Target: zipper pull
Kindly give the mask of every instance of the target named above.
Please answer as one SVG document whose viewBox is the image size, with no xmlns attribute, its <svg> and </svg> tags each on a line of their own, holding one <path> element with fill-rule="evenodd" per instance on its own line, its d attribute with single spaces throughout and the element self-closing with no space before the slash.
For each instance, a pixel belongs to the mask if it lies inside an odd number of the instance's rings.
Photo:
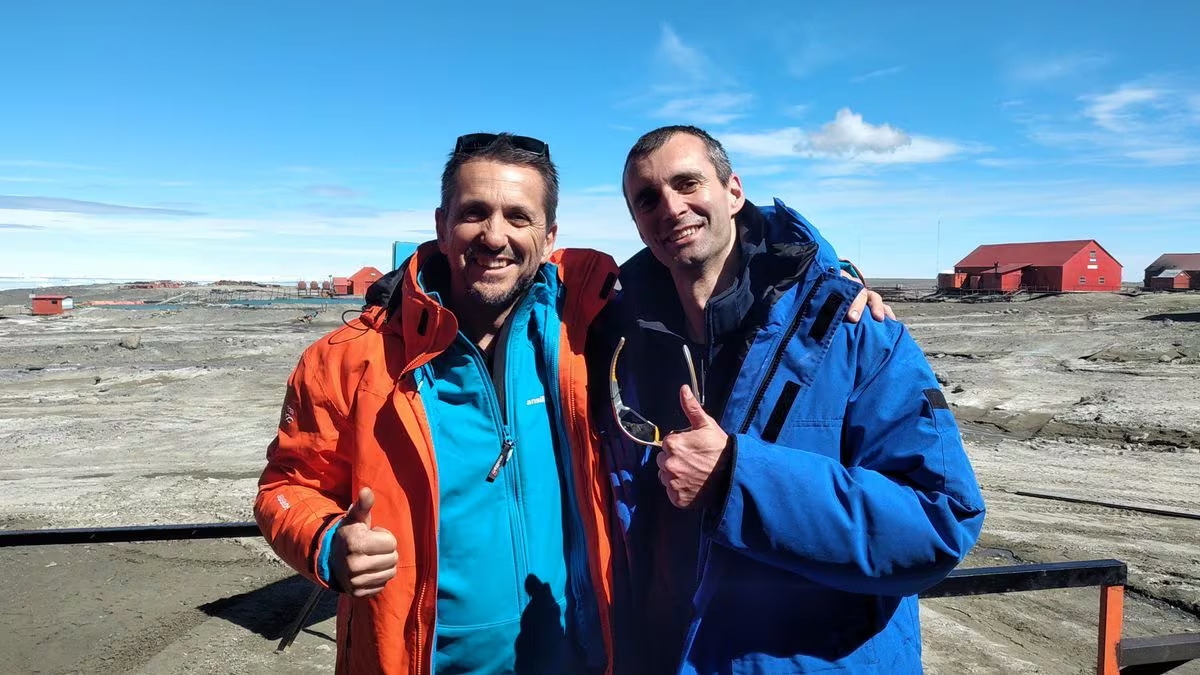
<svg viewBox="0 0 1200 675">
<path fill-rule="evenodd" d="M 513 442 L 506 437 L 502 443 L 502 447 L 500 453 L 493 464 L 486 478 L 486 482 L 493 482 L 497 477 L 499 472 L 511 457 L 513 449 Z"/>
</svg>

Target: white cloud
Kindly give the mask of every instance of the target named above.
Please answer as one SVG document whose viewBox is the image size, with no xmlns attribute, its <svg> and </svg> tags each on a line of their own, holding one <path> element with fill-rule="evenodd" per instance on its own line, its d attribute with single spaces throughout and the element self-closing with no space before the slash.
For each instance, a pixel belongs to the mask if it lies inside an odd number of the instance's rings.
<svg viewBox="0 0 1200 675">
<path fill-rule="evenodd" d="M 34 210 L 5 210 L 4 219 L 34 232 L 43 244 L 35 248 L 0 247 L 0 269 L 11 270 L 13 275 L 63 275 L 94 277 L 205 279 L 230 278 L 319 278 L 335 273 L 349 273 L 365 264 L 384 266 L 390 264 L 390 245 L 393 240 L 424 241 L 433 238 L 432 206 L 428 211 L 390 211 L 367 217 L 322 217 L 296 212 L 279 212 L 263 217 L 232 217 L 198 216 L 183 218 L 149 215 L 69 213 Z"/>
<path fill-rule="evenodd" d="M 1127 153 L 1128 157 L 1145 162 L 1152 165 L 1174 165 L 1187 163 L 1200 158 L 1200 145 L 1190 147 L 1167 147 L 1142 150 L 1134 150 Z"/>
<path fill-rule="evenodd" d="M 352 199 L 360 196 L 360 192 L 352 188 L 341 185 L 333 184 L 315 184 L 306 186 L 300 190 L 306 194 L 325 198 L 344 199 Z"/>
<path fill-rule="evenodd" d="M 724 125 L 744 116 L 744 109 L 753 98 L 750 94 L 725 92 L 701 96 L 670 99 L 652 113 L 653 116 L 676 122 L 690 122 L 702 125 Z"/>
<path fill-rule="evenodd" d="M 1126 279 L 1140 278 L 1140 261 L 1177 247 L 1181 233 L 1187 233 L 1200 219 L 1200 186 L 1193 180 L 1141 186 L 1101 180 L 990 180 L 976 176 L 969 179 L 942 178 L 934 180 L 907 174 L 890 175 L 886 180 L 826 179 L 795 173 L 774 179 L 763 178 L 748 185 L 751 200 L 761 204 L 778 195 L 811 220 L 838 250 L 851 256 L 868 277 L 931 277 L 938 268 L 950 265 L 981 243 L 1096 238 L 1125 265 Z M 937 221 L 942 219 L 940 252 L 937 247 Z"/>
<path fill-rule="evenodd" d="M 822 126 L 821 130 L 808 136 L 808 149 L 817 154 L 851 157 L 863 154 L 876 154 L 893 153 L 899 149 L 912 143 L 911 137 L 887 124 L 874 125 L 864 122 L 862 114 L 853 113 L 849 108 L 842 108 L 837 112 L 834 120 Z"/>
<path fill-rule="evenodd" d="M 1153 88 L 1129 85 L 1125 85 L 1110 93 L 1085 97 L 1084 100 L 1089 102 L 1083 113 L 1099 127 L 1116 132 L 1124 132 L 1137 123 L 1137 113 L 1131 109 L 1139 105 L 1155 102 L 1163 96 L 1163 91 Z"/>
<path fill-rule="evenodd" d="M 656 51 L 656 56 L 661 66 L 676 77 L 682 76 L 694 83 L 705 83 L 711 79 L 713 71 L 707 58 L 696 49 L 684 43 L 669 25 L 663 24 L 659 41 Z"/>
<path fill-rule="evenodd" d="M 859 36 L 842 28 L 840 21 L 831 21 L 808 15 L 798 22 L 786 22 L 778 28 L 779 44 L 788 74 L 797 78 L 806 78 L 832 65 L 851 57 L 862 50 L 858 42 Z"/>
<path fill-rule="evenodd" d="M 1200 162 L 1200 113 L 1196 109 L 1200 94 L 1161 79 L 1129 82 L 1110 90 L 1078 97 L 1080 109 L 1075 114 L 1063 116 L 1025 114 L 1017 117 L 1028 127 L 1028 135 L 1037 142 L 1067 151 L 1077 163 L 1159 166 L 1181 165 Z"/>
<path fill-rule="evenodd" d="M 853 156 L 853 160 L 871 164 L 904 164 L 940 162 L 967 151 L 977 152 L 982 151 L 983 146 L 975 146 L 969 147 L 949 141 L 925 137 L 912 137 L 909 143 L 898 147 L 890 151 L 866 152 L 860 153 Z"/>
<path fill-rule="evenodd" d="M 982 158 L 975 161 L 979 165 L 991 168 L 1016 168 L 1028 166 L 1034 164 L 1033 160 L 1018 158 Z"/>
<path fill-rule="evenodd" d="M 809 109 L 808 104 L 797 104 L 785 108 L 784 113 L 786 116 L 801 118 L 805 116 Z"/>
<path fill-rule="evenodd" d="M 579 192 L 586 195 L 598 195 L 619 194 L 621 191 L 621 187 L 617 184 L 602 184 L 587 187 L 580 189 Z"/>
<path fill-rule="evenodd" d="M 795 147 L 804 142 L 806 135 L 804 131 L 797 127 L 789 127 L 772 131 L 757 133 L 737 133 L 721 134 L 721 143 L 731 152 L 762 158 L 800 156 Z"/>
<path fill-rule="evenodd" d="M 562 195 L 558 216 L 559 228 L 557 243 L 558 247 L 581 247 L 598 249 L 609 253 L 620 262 L 640 250 L 643 246 L 623 198 L 619 192 L 613 195 L 582 194 L 577 192 Z"/>
<path fill-rule="evenodd" d="M 653 57 L 655 76 L 647 92 L 632 99 L 626 103 L 640 107 L 649 106 L 649 116 L 670 122 L 722 126 L 744 116 L 754 97 L 723 71 L 702 51 L 688 44 L 668 25 L 664 24 Z"/>
<path fill-rule="evenodd" d="M 40 226 L 49 231 L 66 234 L 105 237 L 135 236 L 146 246 L 161 241 L 268 238 L 272 240 L 312 236 L 363 237 L 387 236 L 389 232 L 433 232 L 432 208 L 427 214 L 408 211 L 388 211 L 361 217 L 324 217 L 298 212 L 285 212 L 262 218 L 205 216 L 200 215 L 183 218 L 152 214 L 66 212 L 26 209 L 5 209 L 5 220 Z"/>
<path fill-rule="evenodd" d="M 62 169 L 85 170 L 97 170 L 99 167 L 69 163 L 52 161 L 19 159 L 0 159 L 0 166 L 39 169 Z"/>
<path fill-rule="evenodd" d="M 1010 66 L 1009 75 L 1013 80 L 1028 84 L 1042 84 L 1078 75 L 1100 67 L 1108 62 L 1108 58 L 1102 55 L 1087 53 L 1078 53 L 1039 58 L 1020 57 Z"/>
<path fill-rule="evenodd" d="M 133 215 L 141 214 L 156 215 L 191 216 L 200 215 L 200 213 L 186 210 L 124 205 L 56 197 L 13 195 L 0 195 L 0 210 L 23 210 L 87 214 L 110 214 Z"/>
<path fill-rule="evenodd" d="M 50 179 L 25 176 L 0 176 L 0 182 L 27 183 L 45 183 L 54 182 Z"/>
<path fill-rule="evenodd" d="M 814 132 L 807 132 L 797 126 L 758 133 L 721 134 L 721 141 L 729 151 L 757 158 L 775 158 L 798 157 L 842 162 L 833 173 L 852 172 L 862 165 L 906 164 L 944 161 L 962 153 L 983 151 L 982 147 L 970 146 L 948 140 L 912 135 L 888 124 L 873 125 L 863 120 L 863 116 L 843 107 L 833 119 Z"/>
<path fill-rule="evenodd" d="M 737 172 L 740 177 L 756 176 L 772 176 L 784 173 L 789 170 L 789 166 L 785 164 L 743 164 L 738 167 Z"/>
<path fill-rule="evenodd" d="M 850 79 L 850 83 L 859 83 L 878 78 L 897 74 L 905 70 L 905 66 L 894 66 L 886 68 L 878 69 L 856 76 Z"/>
</svg>

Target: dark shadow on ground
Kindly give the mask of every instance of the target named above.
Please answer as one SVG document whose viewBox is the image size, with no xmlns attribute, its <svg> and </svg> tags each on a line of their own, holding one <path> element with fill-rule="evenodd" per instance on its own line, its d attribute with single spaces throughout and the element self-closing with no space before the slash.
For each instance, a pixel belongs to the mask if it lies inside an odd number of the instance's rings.
<svg viewBox="0 0 1200 675">
<path fill-rule="evenodd" d="M 248 592 L 235 595 L 201 605 L 197 608 L 211 616 L 224 619 L 270 640 L 277 640 L 281 638 L 289 625 L 294 621 L 315 586 L 311 581 L 296 575 Z M 302 628 L 304 632 L 333 641 L 333 637 L 308 628 L 332 617 L 336 614 L 336 593 L 324 592 Z"/>
<path fill-rule="evenodd" d="M 1154 321 L 1169 320 L 1177 322 L 1200 322 L 1200 312 L 1181 312 L 1179 313 L 1166 313 L 1144 316 L 1141 320 Z"/>
</svg>

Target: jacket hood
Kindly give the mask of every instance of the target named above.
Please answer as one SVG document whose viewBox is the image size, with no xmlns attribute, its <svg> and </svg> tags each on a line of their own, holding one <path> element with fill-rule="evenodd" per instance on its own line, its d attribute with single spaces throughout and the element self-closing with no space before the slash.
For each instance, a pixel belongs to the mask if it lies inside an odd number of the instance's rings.
<svg viewBox="0 0 1200 675">
<path fill-rule="evenodd" d="M 367 290 L 363 310 L 359 318 L 368 327 L 383 333 L 400 335 L 404 347 L 401 372 L 407 372 L 423 365 L 451 344 L 458 332 L 458 324 L 455 316 L 421 288 L 418 278 L 419 271 L 426 262 L 441 254 L 435 241 L 429 241 L 420 245 L 416 251 L 398 267 L 374 282 Z"/>
</svg>

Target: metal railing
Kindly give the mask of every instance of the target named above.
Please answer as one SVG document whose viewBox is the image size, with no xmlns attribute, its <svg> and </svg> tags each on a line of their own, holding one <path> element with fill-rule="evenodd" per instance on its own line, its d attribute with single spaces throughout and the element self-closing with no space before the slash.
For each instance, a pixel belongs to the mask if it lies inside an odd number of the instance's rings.
<svg viewBox="0 0 1200 675">
<path fill-rule="evenodd" d="M 1128 575 L 1126 563 L 1113 559 L 956 569 L 940 582 L 919 595 L 926 599 L 1099 586 L 1100 590 L 1096 671 L 1098 675 L 1146 675 L 1161 673 L 1200 657 L 1200 633 L 1194 633 L 1127 639 L 1121 638 L 1124 592 Z M 180 524 L 120 527 L 0 531 L 0 547 L 63 545 L 86 543 L 112 543 L 250 537 L 262 536 L 255 522 Z M 281 652 L 295 640 L 325 589 L 316 585 L 286 631 L 276 650 Z"/>
<path fill-rule="evenodd" d="M 1101 560 L 1030 564 L 996 567 L 956 569 L 940 582 L 920 594 L 921 598 L 934 598 L 1100 586 L 1098 634 L 1097 675 L 1120 675 L 1120 651 L 1124 590 L 1127 580 L 1127 565 L 1119 560 L 1105 559 Z"/>
<path fill-rule="evenodd" d="M 59 545 L 98 543 L 113 543 L 251 537 L 262 536 L 256 522 L 151 525 L 114 527 L 0 531 L 0 547 Z"/>
</svg>

